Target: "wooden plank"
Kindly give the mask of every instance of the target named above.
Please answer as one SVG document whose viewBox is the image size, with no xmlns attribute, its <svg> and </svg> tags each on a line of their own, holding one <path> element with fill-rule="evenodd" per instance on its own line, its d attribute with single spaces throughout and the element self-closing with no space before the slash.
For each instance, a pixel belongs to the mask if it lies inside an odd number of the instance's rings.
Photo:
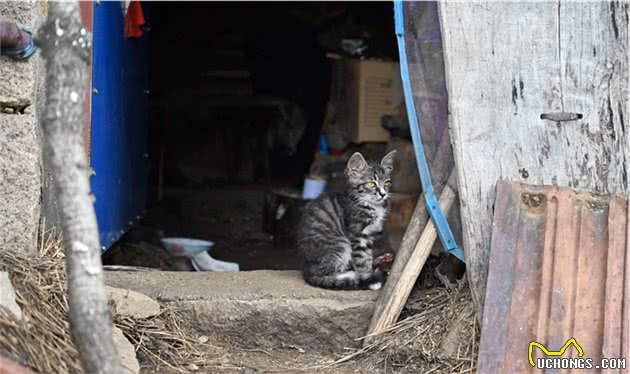
<svg viewBox="0 0 630 374">
<path fill-rule="evenodd" d="M 486 2 L 469 3 L 457 2 L 441 2 L 439 6 L 449 99 L 449 122 L 458 174 L 464 245 L 466 253 L 468 275 L 477 309 L 482 310 L 487 275 L 496 180 L 503 179 L 538 184 L 555 184 L 596 192 L 628 192 L 627 167 L 629 136 L 625 131 L 628 117 L 628 4 L 561 2 L 502 3 Z M 541 119 L 541 114 L 561 111 L 580 113 L 582 118 L 575 121 L 558 123 Z"/>
<path fill-rule="evenodd" d="M 414 247 L 407 260 L 403 262 L 397 258 L 398 264 L 402 264 L 403 268 L 401 272 L 393 277 L 391 275 L 375 306 L 375 311 L 367 334 L 369 337 L 365 340 L 364 345 L 370 344 L 371 336 L 382 333 L 389 326 L 396 322 L 423 267 L 437 238 L 437 232 L 432 221 L 429 220 L 424 228 L 420 237 Z M 457 194 L 455 188 L 455 172 L 453 171 L 443 189 L 439 199 L 439 206 L 447 217 L 449 212 L 456 200 Z"/>
<path fill-rule="evenodd" d="M 91 132 L 91 115 L 90 117 L 91 109 L 92 87 L 91 76 L 92 72 L 91 67 L 91 55 L 90 57 L 90 62 L 87 66 L 86 82 L 87 81 L 85 96 L 85 113 L 87 114 L 85 117 L 84 140 L 84 148 L 89 164 L 90 156 Z M 80 10 L 81 22 L 88 33 L 92 33 L 93 2 L 88 2 L 84 1 L 79 3 L 80 5 Z"/>
<path fill-rule="evenodd" d="M 403 272 L 412 255 L 429 219 L 425 206 L 424 194 L 420 194 L 411 218 L 405 232 L 394 262 L 393 266 L 377 302 L 375 308 L 368 331 L 368 335 L 373 334 L 375 332 L 387 305 L 391 299 L 391 295 L 395 292 Z M 433 156 L 429 162 L 435 194 L 440 195 L 446 183 L 455 189 L 455 181 L 449 178 L 455 178 L 452 168 L 451 147 L 447 136 L 443 136 Z M 450 222 L 459 224 L 458 220 L 451 217 Z M 372 339 L 364 339 L 364 346 L 368 344 Z M 443 213 L 448 217 L 447 212 Z M 455 202 L 457 208 L 458 202 Z"/>
</svg>

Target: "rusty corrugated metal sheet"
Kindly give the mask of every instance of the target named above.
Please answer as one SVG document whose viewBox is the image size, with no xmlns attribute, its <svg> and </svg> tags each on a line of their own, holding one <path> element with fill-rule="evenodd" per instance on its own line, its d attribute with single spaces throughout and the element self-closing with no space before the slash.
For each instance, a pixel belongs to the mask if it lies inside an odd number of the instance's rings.
<svg viewBox="0 0 630 374">
<path fill-rule="evenodd" d="M 586 193 L 577 193 L 571 189 L 552 186 L 534 186 L 500 181 L 497 186 L 493 232 L 486 300 L 483 316 L 478 373 L 533 373 L 542 371 L 530 365 L 528 355 L 530 341 L 538 342 L 551 351 L 559 351 L 569 338 L 575 338 L 584 351 L 584 358 L 591 358 L 596 366 L 601 358 L 627 358 L 626 364 L 630 366 L 630 282 L 629 217 L 628 200 L 622 195 L 598 195 Z M 570 346 L 562 357 L 577 357 L 577 350 Z M 604 371 L 608 373 L 630 373 L 630 368 L 625 369 Z M 533 348 L 534 358 L 544 356 L 540 349 Z"/>
</svg>

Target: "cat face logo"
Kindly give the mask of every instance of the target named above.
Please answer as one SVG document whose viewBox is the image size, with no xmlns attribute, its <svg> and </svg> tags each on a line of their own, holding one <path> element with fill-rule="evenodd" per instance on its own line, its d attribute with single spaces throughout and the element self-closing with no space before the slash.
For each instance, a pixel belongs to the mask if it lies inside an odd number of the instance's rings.
<svg viewBox="0 0 630 374">
<path fill-rule="evenodd" d="M 559 351 L 549 351 L 546 347 L 541 344 L 537 342 L 533 341 L 529 343 L 528 356 L 530 365 L 534 367 L 536 366 L 535 362 L 533 358 L 533 348 L 537 347 L 542 350 L 545 355 L 555 357 L 563 355 L 570 345 L 573 345 L 576 349 L 578 353 L 578 357 L 582 357 L 584 354 L 582 347 L 578 344 L 575 338 L 569 338 Z"/>
</svg>

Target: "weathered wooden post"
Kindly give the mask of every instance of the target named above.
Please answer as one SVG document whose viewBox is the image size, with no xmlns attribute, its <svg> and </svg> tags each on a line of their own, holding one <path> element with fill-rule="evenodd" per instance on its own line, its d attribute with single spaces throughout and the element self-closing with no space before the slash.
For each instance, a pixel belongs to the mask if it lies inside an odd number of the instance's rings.
<svg viewBox="0 0 630 374">
<path fill-rule="evenodd" d="M 628 30 L 629 4 L 617 2 L 576 2 L 561 1 L 516 3 L 500 2 L 439 2 L 449 101 L 449 124 L 456 162 L 468 275 L 478 311 L 483 307 L 488 266 L 496 180 L 505 179 L 535 184 L 554 184 L 597 192 L 628 192 L 629 125 L 628 54 L 630 37 Z"/>
</svg>

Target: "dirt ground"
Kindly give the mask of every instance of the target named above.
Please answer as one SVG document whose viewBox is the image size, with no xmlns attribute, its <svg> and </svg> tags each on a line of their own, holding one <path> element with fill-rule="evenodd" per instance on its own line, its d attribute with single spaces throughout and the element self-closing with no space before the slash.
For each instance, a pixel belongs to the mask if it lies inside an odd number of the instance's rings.
<svg viewBox="0 0 630 374">
<path fill-rule="evenodd" d="M 355 356 L 356 350 L 352 349 L 340 350 L 333 353 L 314 352 L 297 347 L 270 341 L 258 346 L 243 346 L 226 336 L 210 336 L 206 350 L 207 356 L 204 360 L 207 364 L 189 365 L 185 367 L 193 373 L 216 374 L 228 373 L 232 374 L 281 373 L 347 374 L 356 373 L 374 374 L 463 373 L 474 373 L 479 340 L 479 332 L 472 306 L 472 301 L 467 286 L 446 292 L 445 288 L 421 289 L 414 289 L 404 310 L 402 318 L 409 317 L 404 328 L 400 327 L 385 339 L 384 344 L 368 352 Z M 144 366 L 148 362 L 140 355 L 140 361 L 142 365 L 141 374 L 152 373 L 174 374 L 182 372 L 163 365 L 159 366 Z M 343 358 L 343 362 L 336 365 L 332 363 Z"/>
<path fill-rule="evenodd" d="M 275 247 L 272 236 L 263 231 L 263 215 L 265 196 L 270 187 L 262 184 L 209 184 L 204 186 L 169 188 L 165 190 L 164 199 L 146 213 L 145 217 L 103 256 L 103 264 L 108 265 L 120 265 L 148 267 L 174 271 L 193 271 L 192 265 L 184 258 L 171 256 L 161 248 L 159 237 L 178 236 L 209 240 L 215 243 L 209 254 L 219 260 L 239 263 L 241 271 L 258 270 L 301 270 L 301 260 L 294 246 Z M 452 256 L 444 256 L 448 261 L 442 269 L 452 281 L 462 276 L 463 268 Z M 388 247 L 386 238 L 376 244 L 375 257 L 386 251 L 395 253 L 397 249 Z"/>
<path fill-rule="evenodd" d="M 375 374 L 396 373 L 392 368 L 384 368 L 380 369 L 364 362 L 350 362 L 338 366 L 325 368 L 324 363 L 334 361 L 337 357 L 311 353 L 301 353 L 296 350 L 275 350 L 271 351 L 254 349 L 227 348 L 223 347 L 221 353 L 226 363 L 222 365 L 215 365 L 207 367 L 188 367 L 192 372 L 202 374 L 246 374 L 269 373 L 294 374 L 312 373 L 323 374 L 354 374 L 358 373 Z M 154 367 L 142 366 L 140 374 L 177 374 L 182 372 L 167 366 L 160 366 Z"/>
<path fill-rule="evenodd" d="M 111 264 L 152 267 L 167 270 L 189 271 L 193 269 L 185 259 L 172 257 L 160 248 L 159 236 L 181 236 L 210 240 L 216 243 L 210 252 L 211 256 L 217 259 L 239 263 L 241 270 L 301 270 L 301 263 L 295 248 L 274 249 L 272 237 L 263 231 L 263 209 L 266 187 L 258 185 L 211 186 L 190 188 L 170 188 L 166 190 L 164 199 L 158 206 L 149 210 L 140 224 L 128 234 L 104 256 L 104 264 Z M 365 357 L 332 367 L 325 366 L 352 352 L 337 352 L 333 354 L 305 351 L 299 347 L 283 347 L 267 346 L 241 347 L 233 342 L 225 341 L 225 337 L 211 338 L 208 365 L 192 365 L 187 368 L 190 373 L 233 373 L 244 374 L 267 373 L 307 373 L 336 374 L 365 373 L 376 374 L 413 372 L 404 364 L 394 365 L 395 359 Z M 420 288 L 430 288 L 442 284 L 432 276 L 439 260 L 430 257 L 419 278 Z M 173 374 L 183 372 L 165 365 L 152 366 L 140 357 L 142 366 L 141 373 L 156 373 Z M 401 313 L 403 318 L 418 312 L 407 308 Z"/>
<path fill-rule="evenodd" d="M 214 186 L 190 188 L 173 188 L 166 190 L 164 199 L 158 206 L 149 210 L 139 225 L 142 229 L 135 228 L 104 256 L 104 264 L 154 267 L 169 270 L 190 270 L 183 259 L 169 259 L 165 253 L 160 253 L 157 231 L 161 231 L 164 236 L 183 236 L 213 241 L 215 245 L 210 252 L 212 257 L 221 260 L 239 263 L 241 270 L 258 270 L 262 269 L 285 270 L 301 270 L 301 262 L 295 248 L 274 248 L 271 236 L 263 231 L 263 207 L 266 187 L 258 185 L 232 185 L 230 186 Z"/>
</svg>

